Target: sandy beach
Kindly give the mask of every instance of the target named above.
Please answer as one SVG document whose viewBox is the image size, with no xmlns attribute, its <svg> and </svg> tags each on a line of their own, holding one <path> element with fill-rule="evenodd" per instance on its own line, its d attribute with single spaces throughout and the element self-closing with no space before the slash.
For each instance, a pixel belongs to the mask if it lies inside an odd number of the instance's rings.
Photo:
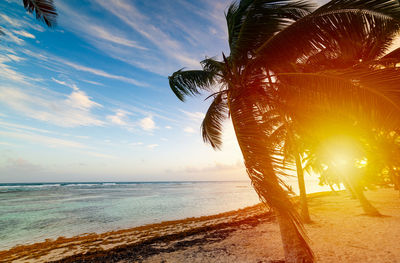
<svg viewBox="0 0 400 263">
<path fill-rule="evenodd" d="M 18 246 L 0 253 L 1 262 L 190 262 L 283 262 L 283 252 L 279 229 L 273 215 L 262 204 L 217 215 L 166 222 L 100 234 L 91 234 L 68 238 L 61 238 L 25 246 Z M 369 217 L 364 215 L 358 201 L 353 199 L 345 192 L 341 192 L 337 195 L 330 193 L 317 193 L 309 196 L 310 211 L 313 223 L 305 226 L 318 262 L 400 262 L 400 227 L 400 199 L 398 193 L 392 189 L 367 190 L 366 195 L 384 216 L 380 217 Z"/>
</svg>

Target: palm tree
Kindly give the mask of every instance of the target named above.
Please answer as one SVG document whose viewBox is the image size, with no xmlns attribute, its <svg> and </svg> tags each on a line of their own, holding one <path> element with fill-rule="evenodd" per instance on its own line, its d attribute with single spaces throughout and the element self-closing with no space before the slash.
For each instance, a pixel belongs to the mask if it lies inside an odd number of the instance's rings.
<svg viewBox="0 0 400 263">
<path fill-rule="evenodd" d="M 202 124 L 203 139 L 215 148 L 220 148 L 222 123 L 229 115 L 232 120 L 238 142 L 242 152 L 249 177 L 261 200 L 276 212 L 281 231 L 285 254 L 286 262 L 314 262 L 313 254 L 306 240 L 299 215 L 288 197 L 287 187 L 279 177 L 287 175 L 278 151 L 271 142 L 271 129 L 278 126 L 267 122 L 263 116 L 271 109 L 279 109 L 280 118 L 294 120 L 297 127 L 310 128 L 315 112 L 327 112 L 352 116 L 357 121 L 391 129 L 398 127 L 400 109 L 394 99 L 399 96 L 394 89 L 400 82 L 400 74 L 395 66 L 388 67 L 388 59 L 380 59 L 399 30 L 400 7 L 397 1 L 383 0 L 334 0 L 310 13 L 310 4 L 285 0 L 243 0 L 238 3 L 233 3 L 228 9 L 226 16 L 228 27 L 230 54 L 219 61 L 213 58 L 206 59 L 201 62 L 202 70 L 179 70 L 169 77 L 170 86 L 179 99 L 184 100 L 185 96 L 198 94 L 202 91 L 210 92 L 213 99 Z M 397 57 L 390 62 L 396 66 Z"/>
<path fill-rule="evenodd" d="M 262 45 L 266 39 L 271 38 L 284 27 L 291 23 L 300 19 L 310 13 L 311 6 L 303 2 L 289 1 L 243 1 L 231 4 L 227 11 L 226 16 L 229 38 L 230 54 L 227 58 L 223 53 L 223 61 L 218 61 L 214 58 L 207 58 L 201 62 L 202 70 L 180 70 L 169 76 L 169 83 L 176 96 L 183 101 L 186 95 L 197 95 L 202 90 L 211 92 L 213 100 L 202 123 L 202 133 L 204 141 L 210 143 L 213 148 L 218 149 L 222 146 L 221 135 L 223 121 L 230 115 L 240 147 L 244 157 L 247 170 L 253 185 L 261 200 L 276 211 L 281 227 L 287 255 L 294 255 L 286 258 L 302 258 L 307 262 L 313 262 L 313 254 L 306 241 L 299 216 L 291 203 L 287 192 L 282 189 L 283 181 L 279 179 L 277 169 L 280 163 L 273 155 L 278 152 L 268 142 L 265 126 L 271 124 L 262 121 L 265 106 L 271 105 L 273 98 L 268 96 L 261 84 L 265 81 L 261 69 L 254 68 L 250 71 L 247 67 L 250 61 L 254 60 L 254 51 Z M 267 86 L 266 88 L 272 90 L 272 86 Z"/>
<path fill-rule="evenodd" d="M 30 13 L 35 13 L 36 19 L 40 21 L 43 21 L 48 27 L 52 27 L 56 25 L 57 15 L 56 6 L 55 8 L 54 1 L 52 0 L 23 0 L 23 4 L 26 11 Z M 0 35 L 4 35 L 4 32 L 0 30 Z"/>
</svg>

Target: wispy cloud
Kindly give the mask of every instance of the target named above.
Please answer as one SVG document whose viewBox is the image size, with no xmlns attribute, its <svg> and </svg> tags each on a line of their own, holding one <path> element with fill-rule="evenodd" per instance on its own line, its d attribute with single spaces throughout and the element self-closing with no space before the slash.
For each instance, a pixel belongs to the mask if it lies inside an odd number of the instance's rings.
<svg viewBox="0 0 400 263">
<path fill-rule="evenodd" d="M 143 142 L 132 142 L 134 143 L 130 143 L 129 145 L 134 146 L 139 146 L 143 145 Z"/>
<path fill-rule="evenodd" d="M 127 77 L 113 74 L 107 72 L 103 70 L 85 66 L 64 59 L 58 58 L 59 62 L 63 63 L 65 65 L 69 66 L 74 69 L 80 71 L 86 72 L 99 76 L 106 78 L 113 79 L 129 83 L 138 86 L 144 87 L 148 87 L 148 84 L 138 81 L 132 78 Z"/>
<path fill-rule="evenodd" d="M 146 16 L 135 7 L 133 3 L 122 0 L 112 0 L 106 3 L 105 1 L 96 0 L 96 3 L 125 23 L 125 24 L 143 37 L 159 50 L 162 55 L 167 57 L 170 61 L 175 61 L 174 65 L 185 65 L 191 67 L 199 67 L 198 59 L 186 50 L 178 40 L 171 37 L 156 25 L 157 24 L 152 23 L 152 19 Z M 145 63 L 141 63 L 140 61 L 125 61 L 126 62 L 153 72 L 164 74 L 168 73 L 164 64 L 164 68 L 160 68 L 161 65 L 157 65 Z M 114 55 L 114 57 L 124 61 L 124 57 L 120 55 L 123 53 L 119 50 Z M 143 59 L 148 59 L 148 54 L 143 56 Z M 154 56 L 153 59 L 157 59 Z"/>
<path fill-rule="evenodd" d="M 24 24 L 18 19 L 12 18 L 4 14 L 0 14 L 0 17 L 9 24 L 14 27 L 20 27 Z"/>
<path fill-rule="evenodd" d="M 184 130 L 184 132 L 189 133 L 196 133 L 195 129 L 191 127 L 185 127 Z"/>
<path fill-rule="evenodd" d="M 157 147 L 159 147 L 159 145 L 157 144 L 151 144 L 146 146 L 148 147 L 146 148 L 153 149 Z"/>
<path fill-rule="evenodd" d="M 104 23 L 102 19 L 95 19 L 80 13 L 75 9 L 70 7 L 64 3 L 61 2 L 57 4 L 59 11 L 65 16 L 61 16 L 64 17 L 68 17 L 68 21 L 64 21 L 61 19 L 61 23 L 63 24 L 73 31 L 78 33 L 81 36 L 90 42 L 96 45 L 98 41 L 104 42 L 104 41 L 123 46 L 137 49 L 142 50 L 147 50 L 147 48 L 138 44 L 135 40 L 131 39 L 130 37 L 114 26 Z M 81 27 L 83 23 L 85 26 Z"/>
<path fill-rule="evenodd" d="M 20 36 L 27 38 L 35 39 L 36 38 L 33 34 L 26 32 L 28 31 L 22 30 L 13 30 L 13 34 L 14 33 Z"/>
<path fill-rule="evenodd" d="M 26 59 L 13 54 L 6 54 L 6 56 L 10 58 L 12 61 L 17 62 L 23 61 Z"/>
<path fill-rule="evenodd" d="M 97 152 L 87 151 L 86 153 L 92 156 L 102 158 L 111 159 L 115 159 L 118 157 L 108 154 L 106 154 Z"/>
<path fill-rule="evenodd" d="M 17 62 L 22 60 L 18 59 L 15 55 L 11 54 L 6 54 L 8 55 L 2 56 L 0 54 L 0 78 L 4 80 L 12 81 L 21 83 L 25 84 L 29 84 L 29 80 L 34 80 L 27 76 L 13 69 L 8 63 L 12 62 L 13 58 L 15 59 L 17 58 Z"/>
<path fill-rule="evenodd" d="M 0 103 L 7 105 L 16 111 L 24 115 L 38 120 L 52 123 L 52 124 L 64 127 L 91 126 L 99 126 L 104 124 L 104 122 L 93 115 L 91 111 L 94 108 L 102 107 L 99 103 L 94 102 L 86 93 L 78 89 L 74 90 L 63 99 L 63 95 L 57 96 L 41 93 L 37 90 L 35 90 L 35 94 L 13 87 L 0 87 Z"/>
<path fill-rule="evenodd" d="M 128 123 L 127 116 L 131 114 L 125 110 L 119 109 L 117 110 L 116 110 L 114 115 L 107 115 L 106 117 L 111 123 L 116 124 L 122 126 L 126 126 L 130 125 Z"/>
<path fill-rule="evenodd" d="M 204 113 L 200 112 L 190 112 L 183 110 L 179 110 L 182 112 L 191 120 L 194 121 L 202 121 L 204 119 L 205 115 Z"/>
<path fill-rule="evenodd" d="M 0 131 L 0 135 L 11 138 L 18 139 L 33 143 L 44 145 L 50 147 L 59 147 L 80 148 L 87 148 L 87 146 L 82 144 L 81 143 L 70 140 L 66 140 L 58 138 L 31 133 L 14 132 L 4 131 Z"/>
</svg>

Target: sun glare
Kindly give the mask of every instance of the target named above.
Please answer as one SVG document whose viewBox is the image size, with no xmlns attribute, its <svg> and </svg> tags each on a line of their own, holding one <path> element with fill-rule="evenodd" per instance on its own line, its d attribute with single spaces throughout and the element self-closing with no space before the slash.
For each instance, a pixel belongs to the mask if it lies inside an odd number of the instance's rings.
<svg viewBox="0 0 400 263">
<path fill-rule="evenodd" d="M 360 144 L 356 139 L 349 137 L 333 137 L 335 138 L 330 138 L 321 144 L 321 152 L 327 166 L 331 165 L 338 169 L 342 170 L 349 169 L 353 167 L 361 168 L 366 166 L 367 162 L 366 158 L 362 154 L 362 148 Z"/>
</svg>

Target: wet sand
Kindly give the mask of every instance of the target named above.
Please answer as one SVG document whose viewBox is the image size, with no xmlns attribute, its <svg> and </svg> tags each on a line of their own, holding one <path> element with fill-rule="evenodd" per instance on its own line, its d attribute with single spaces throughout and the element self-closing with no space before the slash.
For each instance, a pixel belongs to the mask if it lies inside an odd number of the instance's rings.
<svg viewBox="0 0 400 263">
<path fill-rule="evenodd" d="M 274 217 L 262 204 L 244 209 L 210 216 L 173 221 L 99 234 L 84 235 L 71 238 L 61 238 L 31 245 L 15 247 L 7 251 L 0 251 L 0 262 L 143 262 L 283 262 L 283 252 L 279 229 Z M 311 241 L 311 245 L 319 262 L 400 262 L 400 199 L 397 191 L 390 189 L 379 189 L 366 192 L 366 195 L 385 217 L 369 217 L 364 215 L 358 201 L 351 199 L 347 193 L 342 192 L 338 195 L 327 193 L 312 194 L 309 198 L 310 210 L 313 223 L 305 226 Z"/>
</svg>

